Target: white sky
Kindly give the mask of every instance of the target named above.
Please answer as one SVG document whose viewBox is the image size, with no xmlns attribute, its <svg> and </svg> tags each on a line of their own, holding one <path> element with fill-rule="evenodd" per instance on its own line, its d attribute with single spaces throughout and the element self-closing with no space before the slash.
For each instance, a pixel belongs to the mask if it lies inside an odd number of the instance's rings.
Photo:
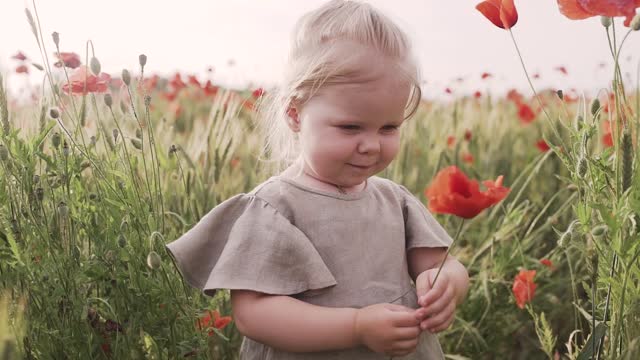
<svg viewBox="0 0 640 360">
<path fill-rule="evenodd" d="M 300 15 L 324 2 L 320 0 L 184 0 L 180 1 L 122 0 L 41 0 L 36 3 L 50 59 L 54 48 L 50 35 L 54 30 L 60 33 L 62 51 L 78 52 L 83 59 L 87 40 L 92 40 L 103 71 L 118 76 L 123 68 L 137 71 L 138 54 L 144 53 L 149 57 L 145 73 L 170 74 L 175 71 L 205 76 L 209 65 L 215 68 L 213 81 L 237 87 L 250 86 L 269 86 L 277 80 L 285 65 L 290 33 L 294 23 Z M 450 86 L 458 93 L 469 93 L 476 90 L 502 92 L 512 87 L 527 91 L 528 85 L 509 33 L 494 26 L 474 8 L 480 0 L 370 0 L 372 4 L 391 16 L 409 35 L 413 41 L 426 85 L 423 93 L 428 97 L 442 96 L 445 87 Z M 533 81 L 537 89 L 548 87 L 568 89 L 572 87 L 592 93 L 607 85 L 612 76 L 612 62 L 605 33 L 598 17 L 580 21 L 571 21 L 560 14 L 554 0 L 515 0 L 520 18 L 513 31 L 530 74 L 540 72 L 541 79 Z M 18 63 L 9 57 L 20 50 L 40 64 L 41 59 L 24 12 L 25 7 L 33 8 L 31 0 L 0 0 L 0 70 L 14 87 L 24 86 L 26 77 L 11 73 Z M 622 73 L 629 73 L 628 88 L 635 88 L 640 46 L 640 32 L 630 34 L 621 56 Z M 480 74 L 485 71 L 493 73 L 495 77 L 488 81 L 480 81 Z M 42 74 L 32 68 L 32 82 L 42 82 Z M 622 28 L 622 18 L 618 18 L 619 42 L 627 28 Z M 565 76 L 553 68 L 562 65 L 567 68 L 569 75 Z M 466 77 L 465 83 L 455 83 L 456 77 Z M 228 59 L 235 59 L 235 66 L 228 66 Z M 597 68 L 600 61 L 608 65 L 603 69 Z"/>
</svg>

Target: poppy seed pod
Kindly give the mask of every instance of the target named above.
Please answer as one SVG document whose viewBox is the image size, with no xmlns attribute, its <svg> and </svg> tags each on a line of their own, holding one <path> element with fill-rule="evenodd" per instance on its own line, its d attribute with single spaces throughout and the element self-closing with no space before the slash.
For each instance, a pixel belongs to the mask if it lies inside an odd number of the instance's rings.
<svg viewBox="0 0 640 360">
<path fill-rule="evenodd" d="M 598 98 L 594 98 L 591 103 L 590 107 L 591 113 L 594 117 L 600 108 L 600 102 Z"/>
<path fill-rule="evenodd" d="M 144 67 L 146 64 L 147 60 L 147 56 L 143 54 L 140 54 L 139 57 L 139 63 L 141 67 Z"/>
<path fill-rule="evenodd" d="M 135 134 L 136 138 L 141 139 L 142 139 L 143 134 L 141 129 L 140 128 L 136 128 Z"/>
<path fill-rule="evenodd" d="M 114 129 L 113 128 L 112 133 L 114 140 L 114 142 L 117 142 L 119 132 L 118 129 Z"/>
<path fill-rule="evenodd" d="M 59 118 L 59 114 L 60 116 L 59 110 L 55 108 L 51 108 L 49 112 L 49 114 L 52 119 L 56 119 Z"/>
<path fill-rule="evenodd" d="M 142 150 L 143 147 L 141 139 L 133 138 L 132 137 L 131 142 L 134 148 L 139 149 L 137 150 Z"/>
<path fill-rule="evenodd" d="M 36 198 L 38 201 L 42 201 L 44 197 L 44 189 L 41 187 L 39 187 L 35 189 Z"/>
<path fill-rule="evenodd" d="M 54 33 L 53 31 L 52 36 L 54 43 L 56 46 L 57 48 L 59 45 L 59 33 L 55 32 Z"/>
<path fill-rule="evenodd" d="M 119 234 L 118 240 L 117 242 L 119 247 L 122 248 L 126 247 L 127 242 L 126 238 L 123 234 Z"/>
<path fill-rule="evenodd" d="M 605 26 L 603 27 L 607 28 L 612 25 L 612 21 L 611 17 L 604 16 L 600 16 L 602 17 L 600 18 L 602 26 Z"/>
<path fill-rule="evenodd" d="M 588 169 L 588 165 L 587 160 L 583 157 L 585 156 L 580 156 L 580 158 L 579 158 L 576 166 L 576 170 L 578 177 L 583 178 L 586 174 Z"/>
<path fill-rule="evenodd" d="M 161 265 L 161 259 L 159 255 L 154 251 L 152 251 L 148 254 L 147 259 L 147 264 L 149 268 L 153 270 L 158 269 Z"/>
<path fill-rule="evenodd" d="M 60 217 L 64 219 L 65 218 L 68 216 L 69 210 L 66 204 L 66 203 L 61 201 L 58 205 L 58 207 L 57 209 L 60 216 Z"/>
<path fill-rule="evenodd" d="M 90 61 L 90 68 L 92 72 L 96 75 L 99 75 L 101 71 L 101 65 L 97 58 L 96 57 L 92 57 Z"/>
<path fill-rule="evenodd" d="M 113 99 L 111 94 L 108 93 L 104 95 L 104 100 L 107 107 L 111 108 L 113 104 Z"/>
<path fill-rule="evenodd" d="M 64 157 L 68 157 L 70 152 L 70 150 L 68 144 L 66 140 L 64 140 L 63 143 L 62 152 Z"/>
<path fill-rule="evenodd" d="M 52 136 L 52 143 L 55 148 L 58 148 L 60 144 L 61 140 L 61 136 L 59 132 L 55 132 Z"/>
<path fill-rule="evenodd" d="M 125 69 L 123 69 L 122 72 L 122 80 L 125 84 L 125 85 L 129 86 L 131 81 L 131 77 L 129 71 Z"/>
</svg>

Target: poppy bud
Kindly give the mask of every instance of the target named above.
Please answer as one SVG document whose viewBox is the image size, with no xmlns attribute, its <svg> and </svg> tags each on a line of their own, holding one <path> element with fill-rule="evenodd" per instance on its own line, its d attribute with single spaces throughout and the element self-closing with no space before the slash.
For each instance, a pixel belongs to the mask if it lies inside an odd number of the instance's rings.
<svg viewBox="0 0 640 360">
<path fill-rule="evenodd" d="M 590 106 L 591 112 L 591 113 L 594 117 L 600 108 L 600 102 L 598 98 L 594 98 L 592 101 Z"/>
<path fill-rule="evenodd" d="M 139 150 L 142 150 L 143 147 L 141 139 L 133 138 L 132 137 L 131 142 L 133 146 L 134 147 Z"/>
<path fill-rule="evenodd" d="M 44 197 L 44 189 L 41 187 L 37 187 L 35 191 L 36 197 L 38 201 L 42 201 Z"/>
<path fill-rule="evenodd" d="M 117 142 L 118 135 L 119 133 L 118 129 L 114 129 L 113 128 L 112 133 L 114 140 L 114 142 Z"/>
<path fill-rule="evenodd" d="M 144 103 L 146 107 L 149 107 L 151 102 L 151 96 L 147 95 L 145 95 L 144 99 Z"/>
<path fill-rule="evenodd" d="M 96 75 L 99 75 L 101 70 L 101 66 L 100 63 L 96 57 L 92 57 L 90 61 L 90 68 L 92 72 Z"/>
<path fill-rule="evenodd" d="M 612 20 L 611 17 L 604 16 L 600 16 L 602 17 L 600 18 L 602 26 L 605 26 L 603 27 L 607 28 L 612 24 Z"/>
<path fill-rule="evenodd" d="M 66 140 L 64 140 L 63 143 L 62 152 L 64 157 L 68 157 L 70 152 L 68 144 Z"/>
<path fill-rule="evenodd" d="M 154 251 L 151 251 L 148 255 L 147 260 L 147 264 L 149 268 L 153 270 L 158 269 L 161 265 L 161 259 L 159 255 Z"/>
<path fill-rule="evenodd" d="M 597 279 L 598 266 L 599 264 L 598 254 L 595 248 L 596 247 L 592 245 L 588 247 L 587 252 L 587 265 L 590 271 L 592 276 L 592 280 L 594 284 Z"/>
<path fill-rule="evenodd" d="M 111 94 L 109 93 L 108 93 L 104 95 L 104 100 L 107 107 L 111 108 L 113 104 L 113 99 Z"/>
<path fill-rule="evenodd" d="M 129 71 L 125 69 L 123 69 L 122 72 L 122 80 L 125 84 L 125 85 L 129 86 L 130 85 L 131 77 Z"/>
<path fill-rule="evenodd" d="M 177 150 L 176 146 L 172 144 L 170 147 L 169 152 L 169 156 L 173 155 L 172 154 L 177 152 Z"/>
<path fill-rule="evenodd" d="M 561 99 L 559 100 L 563 100 L 563 91 L 560 89 L 556 91 L 557 96 Z"/>
<path fill-rule="evenodd" d="M 32 179 L 33 184 L 38 184 L 40 181 L 40 176 L 36 174 L 35 174 Z"/>
<path fill-rule="evenodd" d="M 123 234 L 119 234 L 118 240 L 117 242 L 119 247 L 124 248 L 126 246 L 127 242 L 126 238 Z"/>
<path fill-rule="evenodd" d="M 578 177 L 583 178 L 586 174 L 588 169 L 588 165 L 587 160 L 583 157 L 585 156 L 580 156 L 579 160 L 578 158 L 577 166 L 576 170 Z"/>
<path fill-rule="evenodd" d="M 592 229 L 591 234 L 596 240 L 600 239 L 605 236 L 608 231 L 608 227 L 606 224 L 602 224 L 597 226 Z"/>
<path fill-rule="evenodd" d="M 128 109 L 127 110 L 127 105 L 122 101 L 120 101 L 120 108 L 123 114 L 127 113 Z"/>
<path fill-rule="evenodd" d="M 61 136 L 59 132 L 55 132 L 52 136 L 52 143 L 55 148 L 58 148 L 60 144 L 61 140 Z"/>
<path fill-rule="evenodd" d="M 9 153 L 7 148 L 2 144 L 0 144 L 0 160 L 4 162 L 5 161 L 9 158 L 8 157 Z"/>
<path fill-rule="evenodd" d="M 136 138 L 141 139 L 142 139 L 143 134 L 141 129 L 139 128 L 137 128 L 135 134 Z"/>
<path fill-rule="evenodd" d="M 630 23 L 630 27 L 632 30 L 636 31 L 640 30 L 640 13 L 637 13 L 633 18 Z"/>
<path fill-rule="evenodd" d="M 55 32 L 54 33 L 53 31 L 52 36 L 54 43 L 56 46 L 57 48 L 59 45 L 59 33 Z"/>
<path fill-rule="evenodd" d="M 58 207 L 57 209 L 60 216 L 60 217 L 64 219 L 65 218 L 68 216 L 69 210 L 66 204 L 66 203 L 61 201 L 58 205 Z"/>
<path fill-rule="evenodd" d="M 60 114 L 58 109 L 55 108 L 51 108 L 49 112 L 50 117 L 54 119 L 56 119 L 58 118 Z"/>
<path fill-rule="evenodd" d="M 96 144 L 97 140 L 96 136 L 93 136 L 93 134 L 90 138 L 90 145 L 93 146 Z"/>
<path fill-rule="evenodd" d="M 581 130 L 584 125 L 584 119 L 582 115 L 577 115 L 574 122 L 574 126 L 577 131 Z"/>
<path fill-rule="evenodd" d="M 147 60 L 147 56 L 143 54 L 140 54 L 139 57 L 139 63 L 141 67 L 144 67 L 146 64 Z"/>
<path fill-rule="evenodd" d="M 97 200 L 98 199 L 98 195 L 95 193 L 90 193 L 89 195 L 89 199 L 93 201 Z"/>
</svg>

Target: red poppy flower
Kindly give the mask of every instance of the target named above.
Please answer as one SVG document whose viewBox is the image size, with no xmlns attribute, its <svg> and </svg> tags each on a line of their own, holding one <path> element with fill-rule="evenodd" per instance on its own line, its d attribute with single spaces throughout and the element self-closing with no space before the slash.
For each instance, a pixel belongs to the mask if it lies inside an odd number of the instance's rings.
<svg viewBox="0 0 640 360">
<path fill-rule="evenodd" d="M 550 148 L 548 144 L 542 139 L 541 139 L 536 142 L 536 146 L 540 151 L 541 152 L 545 152 L 549 150 Z"/>
<path fill-rule="evenodd" d="M 466 163 L 468 164 L 472 164 L 474 162 L 474 158 L 472 154 L 468 153 L 464 153 L 462 156 L 462 160 Z"/>
<path fill-rule="evenodd" d="M 452 92 L 451 88 L 447 87 L 446 89 L 445 87 L 445 93 L 449 94 L 453 93 Z"/>
<path fill-rule="evenodd" d="M 111 79 L 110 75 L 105 73 L 101 73 L 97 76 L 89 71 L 85 65 L 75 70 L 73 74 L 69 78 L 69 83 L 66 83 L 62 86 L 62 90 L 69 93 L 86 95 L 88 93 L 99 93 L 106 92 Z"/>
<path fill-rule="evenodd" d="M 23 53 L 19 51 L 18 53 L 12 56 L 11 57 L 11 58 L 16 60 L 23 61 L 27 59 L 27 58 Z"/>
<path fill-rule="evenodd" d="M 562 66 L 557 66 L 559 67 L 555 67 L 554 70 L 556 70 L 562 73 L 564 74 L 562 75 L 568 75 L 568 73 L 566 67 Z"/>
<path fill-rule="evenodd" d="M 506 96 L 508 100 L 512 101 L 516 104 L 520 104 L 523 100 L 523 95 L 519 93 L 516 89 L 512 89 L 508 91 L 507 96 Z"/>
<path fill-rule="evenodd" d="M 555 270 L 555 266 L 553 264 L 551 260 L 545 258 L 540 260 L 540 263 L 545 266 L 552 270 Z"/>
<path fill-rule="evenodd" d="M 515 25 L 518 19 L 518 15 L 513 0 L 485 0 L 477 5 L 476 9 L 482 13 L 485 17 L 498 27 L 505 29 L 509 29 Z"/>
<path fill-rule="evenodd" d="M 479 91 L 475 91 L 474 94 L 474 98 L 479 99 L 482 95 L 483 94 Z"/>
<path fill-rule="evenodd" d="M 176 73 L 169 83 L 173 88 L 176 92 L 180 90 L 185 87 L 186 87 L 186 85 L 181 78 L 181 75 L 178 73 Z"/>
<path fill-rule="evenodd" d="M 218 86 L 214 86 L 210 80 L 208 80 L 203 88 L 204 93 L 208 96 L 215 96 L 217 93 L 219 88 Z"/>
<path fill-rule="evenodd" d="M 483 72 L 481 76 L 481 77 L 483 80 L 488 78 L 492 76 L 491 74 L 487 72 Z"/>
<path fill-rule="evenodd" d="M 518 116 L 520 120 L 523 124 L 527 124 L 532 122 L 535 118 L 537 114 L 533 111 L 529 105 L 522 103 L 518 105 Z"/>
<path fill-rule="evenodd" d="M 54 54 L 59 58 L 57 59 L 61 60 L 57 62 L 53 65 L 57 67 L 62 67 L 64 64 L 64 66 L 69 68 L 74 69 L 80 66 L 81 63 L 79 55 L 75 53 L 71 52 L 60 52 L 62 53 L 57 54 L 59 53 Z"/>
<path fill-rule="evenodd" d="M 261 88 L 257 88 L 259 89 L 255 89 L 252 93 L 252 96 L 257 99 L 258 98 L 264 95 L 264 90 Z"/>
<path fill-rule="evenodd" d="M 540 78 L 540 74 L 538 73 L 534 73 L 532 76 L 533 79 L 538 79 Z"/>
<path fill-rule="evenodd" d="M 195 75 L 192 75 L 188 76 L 188 84 L 193 85 L 197 87 L 201 87 L 201 84 Z"/>
<path fill-rule="evenodd" d="M 486 191 L 480 191 L 478 182 L 475 180 L 470 180 L 460 169 L 455 166 L 450 166 L 439 171 L 435 178 L 425 191 L 425 195 L 429 202 L 429 208 L 432 212 L 452 214 L 467 219 L 473 218 L 485 209 L 498 203 L 508 195 L 510 189 L 502 186 L 503 176 L 499 176 L 496 181 L 482 181 L 486 188 Z"/>
<path fill-rule="evenodd" d="M 214 327 L 217 329 L 221 330 L 229 324 L 233 319 L 229 316 L 220 317 L 219 311 L 215 310 L 209 310 L 204 316 L 200 317 L 197 321 L 197 325 L 200 330 L 204 330 L 210 327 Z M 212 336 L 214 333 L 213 329 L 208 332 L 208 336 Z"/>
<path fill-rule="evenodd" d="M 628 27 L 636 12 L 636 8 L 640 7 L 640 0 L 557 0 L 560 12 L 569 19 L 576 20 L 584 19 L 598 15 L 612 17 L 625 16 L 624 25 Z"/>
<path fill-rule="evenodd" d="M 534 282 L 534 278 L 536 274 L 536 270 L 520 270 L 519 274 L 516 275 L 513 283 L 512 290 L 516 299 L 517 305 L 519 308 L 523 309 L 526 303 L 530 303 L 533 298 L 535 293 L 536 285 Z"/>
<path fill-rule="evenodd" d="M 603 122 L 604 131 L 604 135 L 602 137 L 602 142 L 605 147 L 610 147 L 614 146 L 613 138 L 612 134 L 611 123 L 609 120 L 607 120 Z"/>
<path fill-rule="evenodd" d="M 21 73 L 28 74 L 29 72 L 29 70 L 27 66 L 25 65 L 19 65 L 15 70 L 16 73 Z"/>
<path fill-rule="evenodd" d="M 464 134 L 464 138 L 466 141 L 470 141 L 472 137 L 472 134 L 470 130 L 468 129 L 466 129 Z"/>
<path fill-rule="evenodd" d="M 447 146 L 451 148 L 452 147 L 454 146 L 455 142 L 455 137 L 451 135 L 447 137 Z"/>
</svg>

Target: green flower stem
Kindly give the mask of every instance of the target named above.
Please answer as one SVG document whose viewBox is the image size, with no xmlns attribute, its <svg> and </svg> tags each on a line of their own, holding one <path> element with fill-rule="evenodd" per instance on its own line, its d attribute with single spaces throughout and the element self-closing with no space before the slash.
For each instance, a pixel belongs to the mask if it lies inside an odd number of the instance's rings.
<svg viewBox="0 0 640 360">
<path fill-rule="evenodd" d="M 439 267 L 435 277 L 431 285 L 432 287 L 434 286 L 443 266 L 447 259 L 449 254 L 453 247 L 461 232 L 462 227 L 466 219 L 462 218 L 455 234 L 452 244 L 449 246 L 444 258 Z"/>
</svg>

